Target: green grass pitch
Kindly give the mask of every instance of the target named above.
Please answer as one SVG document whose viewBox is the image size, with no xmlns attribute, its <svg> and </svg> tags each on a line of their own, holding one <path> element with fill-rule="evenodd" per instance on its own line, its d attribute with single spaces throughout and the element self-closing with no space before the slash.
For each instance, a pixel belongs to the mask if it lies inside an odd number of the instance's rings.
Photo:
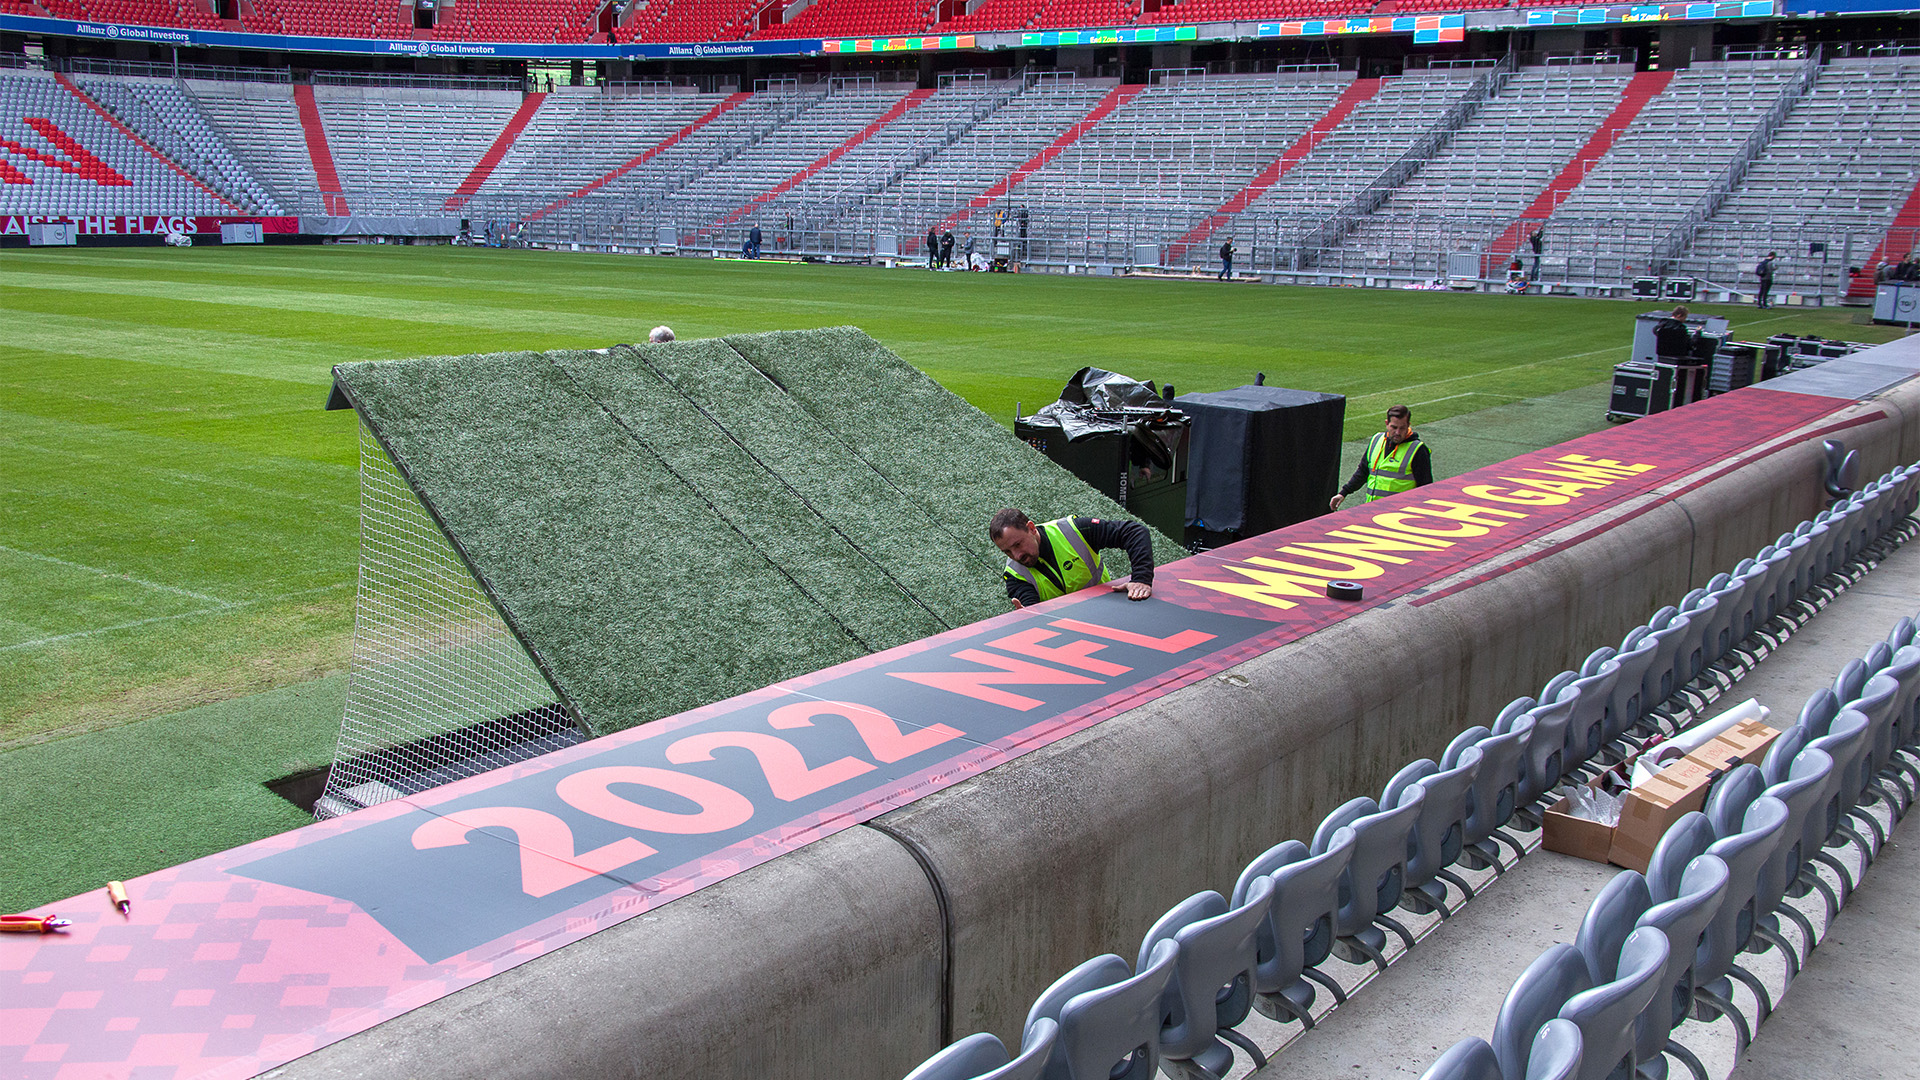
<svg viewBox="0 0 1920 1080">
<path fill-rule="evenodd" d="M 329 759 L 351 630 L 357 547 L 357 455 L 353 414 L 322 411 L 334 363 L 413 356 L 592 347 L 643 340 L 649 327 L 666 322 L 683 338 L 854 324 L 1001 422 L 1051 401 L 1072 371 L 1089 363 L 1196 392 L 1240 385 L 1264 371 L 1270 384 L 1349 394 L 1348 439 L 1364 437 L 1387 404 L 1405 400 L 1436 443 L 1436 468 L 1447 475 L 1600 425 L 1601 381 L 1625 353 L 1635 306 L 1603 301 L 1040 276 L 1016 276 L 439 248 L 210 246 L 190 249 L 9 249 L 0 254 L 0 789 L 8 836 L 0 845 L 0 908 L 15 910 L 299 824 L 302 815 L 261 790 L 261 782 Z M 1757 337 L 1786 330 L 1873 341 L 1895 336 L 1848 311 L 1729 309 L 1738 334 Z"/>
</svg>

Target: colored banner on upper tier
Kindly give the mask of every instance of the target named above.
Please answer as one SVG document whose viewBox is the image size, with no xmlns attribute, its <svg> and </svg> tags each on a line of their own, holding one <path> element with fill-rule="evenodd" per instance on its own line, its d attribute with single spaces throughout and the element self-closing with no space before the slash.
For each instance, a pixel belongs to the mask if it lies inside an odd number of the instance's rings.
<svg viewBox="0 0 1920 1080">
<path fill-rule="evenodd" d="M 1133 44 L 1198 40 L 1198 25 L 1178 26 L 1108 27 L 1030 32 L 1021 35 L 1021 47 L 1052 47 L 1082 45 Z"/>
<path fill-rule="evenodd" d="M 1257 37 L 1280 37 L 1397 33 L 1412 34 L 1415 44 L 1422 44 L 1464 41 L 1466 18 L 1464 14 L 1439 15 L 1401 15 L 1260 23 L 1256 32 Z"/>
<path fill-rule="evenodd" d="M 1773 17 L 1779 8 L 1774 0 L 1726 0 L 1726 2 L 1689 2 L 1530 10 L 1524 13 L 1527 26 L 1604 24 Z"/>
<path fill-rule="evenodd" d="M 972 34 L 956 35 L 914 35 L 890 37 L 861 38 L 823 41 L 822 51 L 829 54 L 844 54 L 901 51 L 932 51 L 976 48 L 977 37 Z"/>
</svg>

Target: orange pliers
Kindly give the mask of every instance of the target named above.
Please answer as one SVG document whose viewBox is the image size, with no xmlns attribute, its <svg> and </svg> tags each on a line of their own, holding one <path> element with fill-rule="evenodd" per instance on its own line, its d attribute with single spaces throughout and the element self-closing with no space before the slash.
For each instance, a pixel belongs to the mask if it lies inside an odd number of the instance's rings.
<svg viewBox="0 0 1920 1080">
<path fill-rule="evenodd" d="M 71 925 L 71 921 L 51 914 L 44 916 L 12 914 L 0 916 L 0 932 L 11 933 L 37 933 L 42 934 L 63 931 Z"/>
</svg>

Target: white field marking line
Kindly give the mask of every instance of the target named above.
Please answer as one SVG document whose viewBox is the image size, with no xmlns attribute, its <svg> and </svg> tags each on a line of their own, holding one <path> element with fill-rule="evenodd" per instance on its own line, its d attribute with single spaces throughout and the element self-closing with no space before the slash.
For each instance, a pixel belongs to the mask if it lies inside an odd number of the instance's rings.
<svg viewBox="0 0 1920 1080">
<path fill-rule="evenodd" d="M 1487 392 L 1470 391 L 1461 393 L 1413 403 L 1410 407 L 1424 406 L 1465 397 L 1479 397 L 1498 398 L 1510 401 L 1521 401 L 1526 399 L 1510 395 L 1504 395 Z"/>
<path fill-rule="evenodd" d="M 94 574 L 102 577 L 122 580 L 148 588 L 169 592 L 213 604 L 220 608 L 236 606 L 231 602 L 220 598 L 178 587 L 150 581 L 129 574 L 110 571 L 0 544 L 0 551 Z"/>
<path fill-rule="evenodd" d="M 1630 350 L 1630 346 L 1624 345 L 1604 349 L 1544 358 L 1539 360 L 1498 369 L 1431 381 L 1363 395 L 1354 395 L 1348 400 L 1363 400 L 1379 397 L 1398 396 L 1412 390 L 1433 386 L 1440 386 L 1485 376 L 1524 369 L 1564 360 L 1582 358 Z"/>
<path fill-rule="evenodd" d="M 291 592 L 251 601 L 229 603 L 223 602 L 221 607 L 155 617 L 0 646 L 0 653 L 35 647 L 163 622 L 229 612 L 262 605 L 294 597 L 355 587 L 357 582 L 344 582 L 338 584 Z"/>
</svg>

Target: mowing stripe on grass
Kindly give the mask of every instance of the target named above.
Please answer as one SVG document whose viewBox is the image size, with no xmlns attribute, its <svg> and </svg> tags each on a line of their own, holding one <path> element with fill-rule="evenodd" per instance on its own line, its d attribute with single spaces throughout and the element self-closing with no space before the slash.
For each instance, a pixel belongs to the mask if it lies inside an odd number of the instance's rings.
<svg viewBox="0 0 1920 1080">
<path fill-rule="evenodd" d="M 234 602 L 199 592 L 148 580 L 129 574 L 85 565 L 55 557 L 0 544 L 0 551 L 22 557 L 38 560 L 104 577 L 122 580 L 147 588 L 165 591 L 214 604 L 218 609 L 235 606 Z"/>
<path fill-rule="evenodd" d="M 1349 402 L 1401 396 L 1413 390 L 1481 379 L 1490 376 L 1536 368 L 1558 362 L 1629 351 L 1630 346 L 1623 345 L 1618 347 L 1561 355 L 1495 369 L 1474 372 L 1444 379 L 1406 385 L 1392 389 L 1348 396 Z"/>
<path fill-rule="evenodd" d="M 248 608 L 258 607 L 301 596 L 342 590 L 355 587 L 355 582 L 343 582 L 338 584 L 290 592 L 253 600 L 228 603 L 222 602 L 220 607 L 147 618 L 119 624 L 18 642 L 0 646 L 0 653 L 37 647 L 164 622 L 221 614 Z"/>
</svg>

